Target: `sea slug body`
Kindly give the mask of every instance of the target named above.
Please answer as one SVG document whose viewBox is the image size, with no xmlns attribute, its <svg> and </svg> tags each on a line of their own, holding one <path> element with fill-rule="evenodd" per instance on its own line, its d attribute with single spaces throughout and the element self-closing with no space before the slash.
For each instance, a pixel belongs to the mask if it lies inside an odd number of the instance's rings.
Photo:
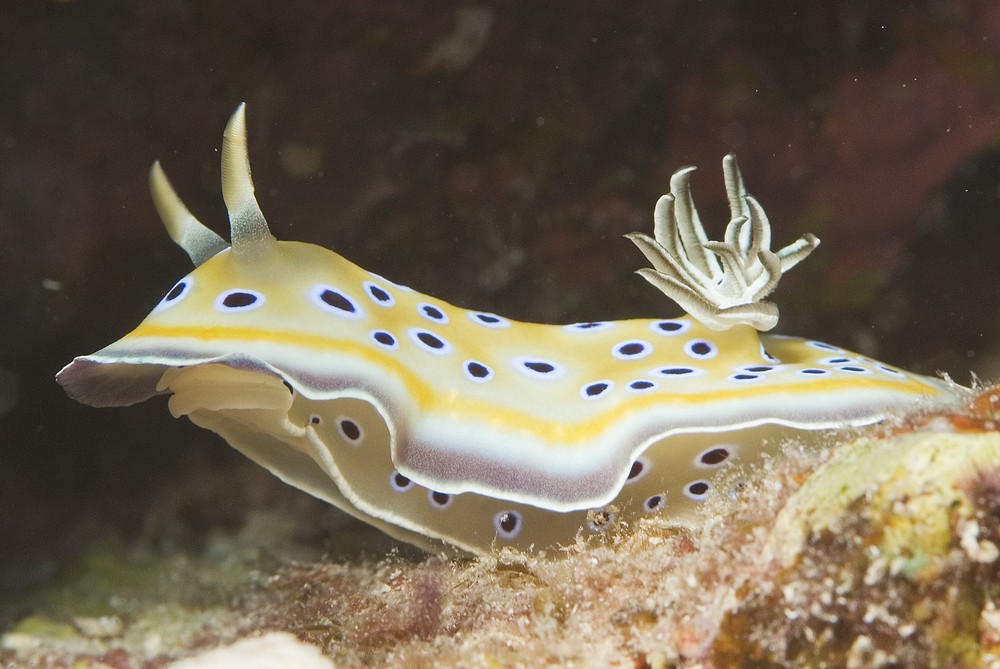
<svg viewBox="0 0 1000 669">
<path fill-rule="evenodd" d="M 707 240 L 690 193 L 691 167 L 678 171 L 654 210 L 654 235 L 628 234 L 653 266 L 638 273 L 688 312 L 680 316 L 558 325 L 533 324 L 456 306 L 400 286 L 316 245 L 275 240 L 255 199 L 247 155 L 244 108 L 240 105 L 227 126 L 222 155 L 223 192 L 231 221 L 231 244 L 202 224 L 182 205 L 157 162 L 151 170 L 152 196 L 169 234 L 190 255 L 196 269 L 177 282 L 137 328 L 103 350 L 71 361 L 56 377 L 71 397 L 93 406 L 121 406 L 169 392 L 170 411 L 214 432 L 285 481 L 397 536 L 433 551 L 447 545 L 478 554 L 503 545 L 525 548 L 571 543 L 579 532 L 601 533 L 621 521 L 657 513 L 686 523 L 715 490 L 716 475 L 735 461 L 752 462 L 790 436 L 807 439 L 833 428 L 873 424 L 917 404 L 951 405 L 960 401 L 965 390 L 943 380 L 916 375 L 823 342 L 762 333 L 777 324 L 778 308 L 766 299 L 781 277 L 819 244 L 811 234 L 776 252 L 770 250 L 770 225 L 759 203 L 747 193 L 732 155 L 723 164 L 732 218 L 723 241 Z"/>
</svg>

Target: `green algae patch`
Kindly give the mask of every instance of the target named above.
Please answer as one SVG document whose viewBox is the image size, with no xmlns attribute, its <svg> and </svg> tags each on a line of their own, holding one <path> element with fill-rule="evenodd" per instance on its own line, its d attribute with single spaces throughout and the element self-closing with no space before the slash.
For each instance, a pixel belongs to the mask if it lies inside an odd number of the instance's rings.
<svg viewBox="0 0 1000 669">
<path fill-rule="evenodd" d="M 48 639 L 54 641 L 68 641 L 78 637 L 79 633 L 75 627 L 68 623 L 54 621 L 43 616 L 36 616 L 24 617 L 7 635 L 21 635 L 29 637 Z"/>
<path fill-rule="evenodd" d="M 160 556 L 147 552 L 137 554 L 113 543 L 99 543 L 82 555 L 43 595 L 45 609 L 69 616 L 99 616 L 111 614 L 130 615 L 137 602 L 148 601 L 169 602 L 185 607 L 202 608 L 224 605 L 233 592 L 252 580 L 255 573 L 248 563 L 235 560 L 210 560 L 182 555 Z"/>
<path fill-rule="evenodd" d="M 181 555 L 159 556 L 143 551 L 130 551 L 113 542 L 102 542 L 88 550 L 50 586 L 20 607 L 35 611 L 23 617 L 0 636 L 0 664 L 11 655 L 25 661 L 53 655 L 99 658 L 110 652 L 124 653 L 134 657 L 168 656 L 178 649 L 217 639 L 223 640 L 239 632 L 245 621 L 232 606 L 233 595 L 254 588 L 260 574 L 244 561 L 199 559 Z"/>
<path fill-rule="evenodd" d="M 779 514 L 772 538 L 772 546 L 781 563 L 787 565 L 796 559 L 807 537 L 825 532 L 840 533 L 852 528 L 862 515 L 873 527 L 873 544 L 893 571 L 913 575 L 929 566 L 931 556 L 943 554 L 954 541 L 954 514 L 968 515 L 970 502 L 965 483 L 981 472 L 1000 468 L 1000 433 L 973 434 L 946 432 L 908 434 L 884 439 L 862 438 L 837 450 L 829 461 L 817 469 L 791 497 Z"/>
</svg>

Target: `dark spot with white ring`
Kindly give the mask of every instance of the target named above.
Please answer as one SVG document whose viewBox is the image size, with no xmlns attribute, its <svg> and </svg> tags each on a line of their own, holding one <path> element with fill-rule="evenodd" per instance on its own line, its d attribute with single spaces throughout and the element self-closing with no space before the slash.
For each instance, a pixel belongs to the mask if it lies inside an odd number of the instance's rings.
<svg viewBox="0 0 1000 669">
<path fill-rule="evenodd" d="M 549 380 L 555 379 L 561 377 L 565 370 L 555 362 L 524 356 L 514 358 L 513 363 L 517 369 L 526 375 L 533 378 Z"/>
<path fill-rule="evenodd" d="M 469 318 L 481 325 L 491 328 L 505 328 L 510 326 L 510 322 L 503 318 L 495 314 L 483 312 L 469 312 Z"/>
<path fill-rule="evenodd" d="M 193 285 L 194 281 L 192 277 L 186 277 L 175 284 L 162 299 L 159 304 L 155 307 L 154 312 L 164 310 L 179 302 L 183 297 L 187 295 Z"/>
<path fill-rule="evenodd" d="M 736 381 L 751 381 L 761 379 L 760 375 L 748 373 L 738 373 L 730 376 L 730 379 Z"/>
<path fill-rule="evenodd" d="M 405 492 L 412 488 L 414 484 L 410 479 L 401 473 L 395 472 L 390 477 L 390 484 L 393 489 L 398 492 Z"/>
<path fill-rule="evenodd" d="M 175 300 L 184 292 L 187 287 L 187 282 L 182 280 L 173 286 L 172 288 L 163 299 L 163 301 L 168 302 Z"/>
<path fill-rule="evenodd" d="M 652 353 L 653 349 L 652 345 L 647 342 L 640 340 L 631 340 L 617 343 L 612 349 L 613 356 L 619 359 L 628 360 L 640 359 L 645 357 Z"/>
<path fill-rule="evenodd" d="M 465 364 L 470 375 L 476 378 L 481 379 L 487 377 L 489 374 L 489 369 L 480 363 L 472 361 Z"/>
<path fill-rule="evenodd" d="M 655 321 L 650 324 L 650 330 L 658 334 L 669 336 L 674 336 L 682 334 L 690 329 L 690 322 L 686 321 L 670 320 L 664 320 L 660 321 Z"/>
<path fill-rule="evenodd" d="M 222 298 L 222 305 L 227 309 L 245 309 L 257 301 L 257 296 L 249 293 L 245 293 L 241 291 L 235 291 Z"/>
<path fill-rule="evenodd" d="M 617 349 L 619 353 L 625 356 L 633 356 L 643 352 L 645 348 L 642 344 L 636 343 L 630 343 L 621 346 Z"/>
<path fill-rule="evenodd" d="M 423 349 L 428 352 L 436 354 L 445 354 L 451 351 L 451 345 L 445 340 L 430 332 L 425 330 L 415 328 L 408 331 L 411 339 Z"/>
<path fill-rule="evenodd" d="M 666 498 L 664 494 L 657 494 L 651 496 L 644 501 L 643 506 L 646 513 L 655 513 L 661 510 L 665 506 Z"/>
<path fill-rule="evenodd" d="M 447 315 L 434 305 L 423 303 L 418 306 L 418 310 L 422 316 L 436 323 L 447 323 L 448 319 Z"/>
<path fill-rule="evenodd" d="M 432 505 L 442 510 L 450 506 L 453 498 L 448 494 L 436 491 L 429 491 L 428 498 Z"/>
<path fill-rule="evenodd" d="M 728 461 L 731 455 L 730 449 L 725 447 L 718 446 L 709 449 L 700 454 L 696 460 L 696 466 L 710 468 L 718 467 Z"/>
<path fill-rule="evenodd" d="M 832 351 L 836 352 L 840 352 L 843 350 L 838 347 L 823 342 L 815 341 L 810 340 L 805 343 L 810 346 L 818 349 Z"/>
<path fill-rule="evenodd" d="M 363 315 L 363 310 L 354 300 L 345 293 L 331 286 L 320 284 L 312 286 L 308 297 L 316 306 L 329 313 L 351 319 L 360 319 Z"/>
<path fill-rule="evenodd" d="M 684 494 L 686 496 L 694 501 L 704 501 L 707 497 L 711 489 L 711 484 L 703 480 L 690 482 L 684 489 Z"/>
<path fill-rule="evenodd" d="M 498 535 L 501 538 L 507 541 L 515 539 L 521 530 L 521 517 L 516 511 L 500 511 L 494 516 L 493 523 Z"/>
<path fill-rule="evenodd" d="M 341 293 L 326 288 L 320 295 L 320 299 L 329 306 L 339 310 L 351 313 L 356 312 L 356 307 L 352 302 Z"/>
<path fill-rule="evenodd" d="M 839 370 L 853 373 L 862 374 L 868 374 L 871 372 L 866 368 L 855 366 L 846 365 L 844 366 L 838 367 Z"/>
<path fill-rule="evenodd" d="M 631 382 L 629 385 L 629 389 L 636 392 L 641 392 L 650 390 L 655 388 L 657 384 L 655 382 L 643 379 L 639 379 Z"/>
<path fill-rule="evenodd" d="M 482 363 L 474 360 L 467 360 L 464 364 L 464 370 L 467 376 L 472 380 L 478 382 L 483 382 L 491 380 L 494 375 L 493 369 Z"/>
<path fill-rule="evenodd" d="M 338 422 L 339 431 L 344 438 L 352 442 L 357 443 L 362 439 L 363 434 L 359 425 L 354 421 L 347 418 L 341 418 Z"/>
<path fill-rule="evenodd" d="M 713 343 L 706 340 L 696 339 L 686 343 L 684 348 L 686 353 L 690 356 L 699 359 L 708 359 L 713 358 L 718 354 L 718 349 Z"/>
<path fill-rule="evenodd" d="M 364 288 L 369 296 L 375 303 L 385 307 L 393 306 L 395 303 L 393 296 L 386 290 L 374 283 L 369 281 L 364 281 Z"/>
<path fill-rule="evenodd" d="M 611 389 L 613 385 L 611 381 L 599 381 L 584 386 L 581 390 L 581 396 L 585 399 L 595 399 L 601 396 Z"/>
<path fill-rule="evenodd" d="M 237 312 L 253 310 L 258 308 L 264 304 L 265 300 L 264 295 L 256 291 L 245 289 L 234 289 L 222 293 L 216 298 L 215 305 L 216 309 L 220 311 Z"/>
<path fill-rule="evenodd" d="M 442 349 L 445 345 L 443 341 L 434 335 L 428 332 L 418 332 L 416 335 L 419 340 L 429 347 L 435 349 Z"/>
<path fill-rule="evenodd" d="M 833 364 L 831 365 L 843 364 L 851 362 L 850 358 L 840 357 L 833 357 L 820 361 L 824 364 Z"/>
<path fill-rule="evenodd" d="M 749 366 L 741 368 L 745 371 L 756 374 L 766 373 L 774 370 L 773 366 Z"/>
<path fill-rule="evenodd" d="M 626 479 L 626 483 L 631 483 L 636 481 L 643 477 L 648 470 L 648 463 L 644 458 L 640 458 L 634 461 L 633 461 Z"/>
<path fill-rule="evenodd" d="M 692 374 L 696 372 L 695 369 L 688 367 L 666 367 L 658 370 L 657 373 L 666 376 L 678 376 Z"/>
<path fill-rule="evenodd" d="M 796 374 L 815 376 L 826 375 L 830 373 L 829 370 L 814 368 L 806 368 L 797 371 Z"/>
<path fill-rule="evenodd" d="M 258 298 L 254 295 L 244 292 L 232 292 L 225 296 L 222 303 L 226 308 L 235 309 L 248 307 L 256 302 Z"/>
<path fill-rule="evenodd" d="M 377 286 L 371 285 L 369 288 L 369 293 L 373 299 L 379 303 L 390 303 L 392 300 L 391 296 L 385 291 Z"/>
<path fill-rule="evenodd" d="M 398 348 L 398 343 L 395 337 L 389 332 L 382 330 L 375 330 L 370 333 L 371 340 L 377 344 L 387 349 L 394 350 Z"/>
</svg>

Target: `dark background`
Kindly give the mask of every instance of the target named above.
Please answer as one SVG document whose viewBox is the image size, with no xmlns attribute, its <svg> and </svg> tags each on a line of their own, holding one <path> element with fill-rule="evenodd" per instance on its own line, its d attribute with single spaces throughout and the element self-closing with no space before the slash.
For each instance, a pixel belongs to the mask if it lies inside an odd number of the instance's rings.
<svg viewBox="0 0 1000 669">
<path fill-rule="evenodd" d="M 831 341 L 928 374 L 943 369 L 967 384 L 971 368 L 987 378 L 1000 376 L 1000 203 L 1000 8 L 994 0 L 808 3 L 759 0 L 644 2 L 387 2 L 380 0 L 215 2 L 203 0 L 15 2 L 0 5 L 0 623 L 5 593 L 23 593 L 45 582 L 83 548 L 110 535 L 159 547 L 198 546 L 201 528 L 238 523 L 246 507 L 283 504 L 304 533 L 323 538 L 336 513 L 277 485 L 212 435 L 170 418 L 162 400 L 127 409 L 97 410 L 72 403 L 52 378 L 74 355 L 90 353 L 131 330 L 190 265 L 184 253 L 170 242 L 152 208 L 146 184 L 148 166 L 159 157 L 185 202 L 205 223 L 226 234 L 217 155 L 225 122 L 240 100 L 248 102 L 249 142 L 259 200 L 276 236 L 331 247 L 361 266 L 449 301 L 522 319 L 554 322 L 677 314 L 679 309 L 631 273 L 645 262 L 622 234 L 652 228 L 652 207 L 678 166 L 698 164 L 694 187 L 703 218 L 716 238 L 728 220 L 719 161 L 735 150 L 748 185 L 771 217 L 776 248 L 811 230 L 824 244 L 778 288 L 782 332 Z"/>
</svg>

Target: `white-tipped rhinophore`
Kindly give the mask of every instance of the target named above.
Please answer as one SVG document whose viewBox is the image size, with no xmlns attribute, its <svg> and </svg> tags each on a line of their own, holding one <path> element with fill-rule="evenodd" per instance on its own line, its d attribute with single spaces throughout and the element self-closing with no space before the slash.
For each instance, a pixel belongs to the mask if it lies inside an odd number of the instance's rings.
<svg viewBox="0 0 1000 669">
<path fill-rule="evenodd" d="M 269 228 L 256 200 L 251 175 L 248 155 L 246 133 L 245 103 L 241 103 L 230 119 L 225 129 L 221 160 L 223 197 L 229 214 L 233 254 L 238 255 L 256 255 L 268 249 L 276 241 Z"/>
<path fill-rule="evenodd" d="M 165 174 L 159 162 L 155 161 L 151 169 L 149 177 L 150 188 L 155 207 L 171 239 L 187 253 L 196 267 L 226 248 L 228 244 L 225 240 L 194 217 L 179 198 Z"/>
<path fill-rule="evenodd" d="M 749 325 L 760 331 L 771 330 L 778 322 L 778 307 L 763 299 L 774 290 L 782 274 L 807 256 L 820 242 L 810 233 L 775 253 L 770 250 L 770 228 L 768 218 L 757 201 L 747 194 L 734 155 L 724 157 L 723 166 L 731 215 L 724 242 L 708 240 L 694 204 L 690 186 L 691 167 L 678 170 L 671 179 L 671 192 L 658 200 L 654 212 L 654 237 L 634 232 L 625 236 L 636 244 L 653 266 L 637 272 L 707 327 L 720 331 L 739 325 Z"/>
</svg>

